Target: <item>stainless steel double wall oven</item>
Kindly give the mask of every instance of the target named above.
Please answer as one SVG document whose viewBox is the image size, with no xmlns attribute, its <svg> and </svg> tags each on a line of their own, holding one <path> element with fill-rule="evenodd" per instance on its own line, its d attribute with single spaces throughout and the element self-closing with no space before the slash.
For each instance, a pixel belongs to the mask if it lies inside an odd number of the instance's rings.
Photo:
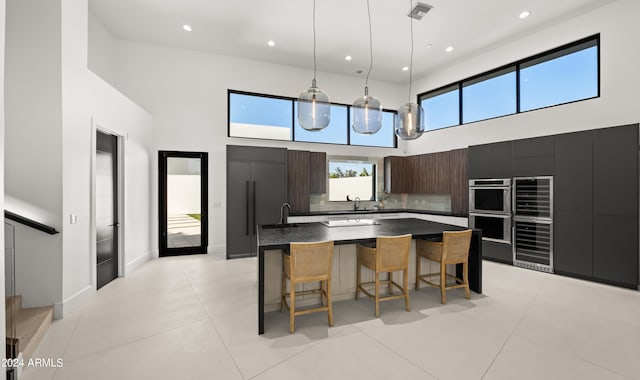
<svg viewBox="0 0 640 380">
<path fill-rule="evenodd" d="M 506 179 L 475 179 L 469 180 L 469 227 L 476 228 L 483 230 L 483 240 L 511 244 L 511 178 Z"/>
</svg>

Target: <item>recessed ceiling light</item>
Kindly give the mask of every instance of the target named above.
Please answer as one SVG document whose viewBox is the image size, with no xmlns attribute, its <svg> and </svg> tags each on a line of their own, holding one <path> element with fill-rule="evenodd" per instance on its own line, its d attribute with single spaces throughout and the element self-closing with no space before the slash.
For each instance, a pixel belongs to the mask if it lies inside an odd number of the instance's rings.
<svg viewBox="0 0 640 380">
<path fill-rule="evenodd" d="M 453 46 L 450 46 L 445 49 L 447 53 L 452 52 L 454 50 Z"/>
<path fill-rule="evenodd" d="M 409 67 L 405 66 L 401 69 L 404 71 L 408 71 L 409 69 Z"/>
<path fill-rule="evenodd" d="M 190 25 L 186 24 L 185 23 L 182 27 L 184 31 L 190 32 L 192 31 L 192 27 Z"/>
<path fill-rule="evenodd" d="M 524 11 L 520 13 L 519 18 L 522 19 L 527 18 L 530 14 L 530 12 L 528 11 Z"/>
<path fill-rule="evenodd" d="M 349 55 L 348 54 L 345 58 L 346 61 L 351 61 L 352 59 L 353 58 Z"/>
<path fill-rule="evenodd" d="M 430 43 L 426 45 L 427 48 L 431 48 L 432 47 L 432 43 L 431 45 Z"/>
<path fill-rule="evenodd" d="M 275 42 L 272 40 L 270 40 L 267 42 L 268 46 L 273 47 L 275 46 Z"/>
</svg>

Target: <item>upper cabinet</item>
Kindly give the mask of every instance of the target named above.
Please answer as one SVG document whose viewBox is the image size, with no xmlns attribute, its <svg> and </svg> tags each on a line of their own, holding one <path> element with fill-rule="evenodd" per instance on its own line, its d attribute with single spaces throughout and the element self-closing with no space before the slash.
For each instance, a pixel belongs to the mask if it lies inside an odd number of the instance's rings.
<svg viewBox="0 0 640 380">
<path fill-rule="evenodd" d="M 415 160 L 408 157 L 394 156 L 389 156 L 384 158 L 384 188 L 386 193 L 406 193 L 413 192 L 414 184 L 414 172 Z"/>
<path fill-rule="evenodd" d="M 310 151 L 302 151 L 288 150 L 288 203 L 290 204 L 292 212 L 308 212 L 310 208 L 310 202 L 309 198 L 310 192 Z"/>
<path fill-rule="evenodd" d="M 450 194 L 450 152 L 439 152 L 437 153 L 425 154 L 416 156 L 412 156 L 418 161 L 416 176 L 416 185 L 413 191 L 417 193 L 436 194 Z"/>
<path fill-rule="evenodd" d="M 451 200 L 451 212 L 455 214 L 467 214 L 468 210 L 468 149 L 458 149 L 449 152 L 449 162 L 450 172 L 449 176 Z"/>
<path fill-rule="evenodd" d="M 326 193 L 327 175 L 327 158 L 325 152 L 310 152 L 310 194 L 321 194 Z"/>
<path fill-rule="evenodd" d="M 512 177 L 512 141 L 473 146 L 469 146 L 469 178 L 474 179 L 493 179 L 508 178 Z"/>
<path fill-rule="evenodd" d="M 554 175 L 554 135 L 534 138 L 533 138 L 512 141 L 512 175 L 515 177 L 538 176 Z"/>
<path fill-rule="evenodd" d="M 385 191 L 391 193 L 451 194 L 451 212 L 458 214 L 466 214 L 468 210 L 468 177 L 467 173 L 468 153 L 467 149 L 456 150 L 404 157 L 394 156 L 385 157 Z"/>
<path fill-rule="evenodd" d="M 318 194 L 326 192 L 327 171 L 326 166 L 326 153 L 322 152 L 312 152 L 306 151 L 288 150 L 288 203 L 290 204 L 292 212 L 302 213 L 310 211 L 310 194 Z"/>
</svg>

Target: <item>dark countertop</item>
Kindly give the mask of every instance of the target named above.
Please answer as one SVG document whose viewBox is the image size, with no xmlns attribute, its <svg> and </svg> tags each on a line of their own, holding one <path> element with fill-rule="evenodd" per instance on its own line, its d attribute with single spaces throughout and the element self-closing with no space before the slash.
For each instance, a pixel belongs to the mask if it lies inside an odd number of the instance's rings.
<svg viewBox="0 0 640 380">
<path fill-rule="evenodd" d="M 412 234 L 414 238 L 426 238 L 440 236 L 444 230 L 463 230 L 467 228 L 412 218 L 404 219 L 391 219 L 379 220 L 380 224 L 374 225 L 339 227 L 329 227 L 320 223 L 307 223 L 299 224 L 298 227 L 264 229 L 261 225 L 258 230 L 258 246 L 263 249 L 288 249 L 290 242 L 333 241 L 337 244 L 350 244 L 375 240 L 376 236 L 390 236 L 408 234 Z M 478 229 L 473 232 L 480 232 Z"/>
<path fill-rule="evenodd" d="M 389 213 L 398 213 L 402 212 L 422 214 L 431 215 L 435 215 L 459 217 L 468 217 L 468 214 L 460 214 L 448 212 L 438 211 L 434 211 L 415 209 L 371 209 L 367 210 L 338 210 L 316 211 L 301 213 L 291 213 L 290 216 L 307 216 L 330 215 L 339 215 L 362 214 Z"/>
</svg>

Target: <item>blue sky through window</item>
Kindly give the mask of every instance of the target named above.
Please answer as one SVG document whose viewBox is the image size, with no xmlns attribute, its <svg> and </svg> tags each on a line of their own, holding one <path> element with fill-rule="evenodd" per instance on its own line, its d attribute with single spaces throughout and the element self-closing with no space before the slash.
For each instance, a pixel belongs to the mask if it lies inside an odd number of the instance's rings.
<svg viewBox="0 0 640 380">
<path fill-rule="evenodd" d="M 422 100 L 421 105 L 425 113 L 426 130 L 433 130 L 460 124 L 459 123 L 459 91 L 456 87 L 456 89 Z"/>
<path fill-rule="evenodd" d="M 563 103 L 594 97 L 598 95 L 598 46 L 594 46 L 522 69 L 520 75 L 521 103 L 521 111 L 526 111 Z"/>
<path fill-rule="evenodd" d="M 467 86 L 463 86 L 463 123 L 467 123 L 491 118 L 516 113 L 516 75 L 515 70 L 511 72 L 472 84 Z"/>
<path fill-rule="evenodd" d="M 267 125 L 291 128 L 292 121 L 291 110 L 291 101 L 286 99 L 280 99 L 234 93 L 230 93 L 230 119 L 231 123 L 238 123 L 260 125 Z"/>
</svg>

